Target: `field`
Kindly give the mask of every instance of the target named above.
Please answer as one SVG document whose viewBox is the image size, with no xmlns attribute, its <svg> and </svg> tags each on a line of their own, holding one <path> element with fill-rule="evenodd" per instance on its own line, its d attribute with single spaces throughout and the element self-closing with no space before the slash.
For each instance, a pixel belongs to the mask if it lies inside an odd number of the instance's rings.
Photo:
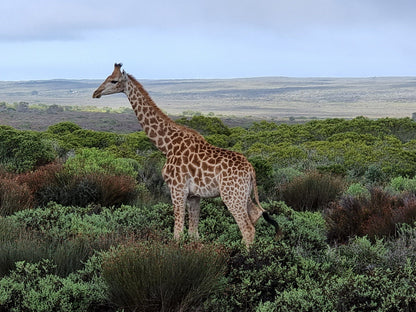
<svg viewBox="0 0 416 312">
<path fill-rule="evenodd" d="M 337 78 L 303 78 L 270 77 L 266 78 L 183 80 L 142 80 L 143 84 L 158 105 L 171 116 L 178 116 L 198 112 L 218 116 L 223 119 L 237 119 L 286 121 L 291 120 L 308 120 L 316 118 L 352 118 L 358 116 L 365 116 L 370 118 L 393 117 L 411 117 L 416 110 L 416 78 L 412 77 Z M 48 80 L 44 81 L 0 82 L 0 102 L 11 103 L 27 102 L 29 106 L 37 104 L 88 107 L 95 106 L 103 108 L 108 107 L 112 109 L 128 108 L 129 104 L 124 95 L 116 95 L 96 100 L 91 98 L 92 92 L 102 82 L 97 80 Z M 24 114 L 17 115 L 1 111 L 0 122 L 21 128 L 41 130 L 41 122 L 52 124 L 64 120 L 71 120 L 88 128 L 88 124 L 85 120 L 106 120 L 111 125 L 98 126 L 97 130 L 122 131 L 121 123 L 126 125 L 126 131 L 137 129 L 136 119 L 128 112 L 117 117 L 103 114 L 65 113 L 43 117 Z M 234 122 L 228 120 L 229 125 Z"/>
<path fill-rule="evenodd" d="M 245 249 L 237 223 L 220 199 L 201 200 L 200 237 L 197 241 L 186 231 L 179 241 L 173 239 L 174 215 L 168 189 L 161 174 L 165 158 L 140 129 L 124 96 L 110 96 L 96 101 L 89 97 L 99 81 L 58 81 L 2 83 L 0 99 L 0 311 L 30 312 L 69 311 L 92 312 L 155 311 L 247 312 L 374 311 L 387 312 L 416 311 L 416 122 L 410 118 L 415 103 L 414 78 L 323 79 L 256 78 L 251 79 L 184 81 L 144 81 L 156 102 L 180 123 L 199 131 L 210 144 L 244 154 L 256 170 L 256 177 L 261 205 L 280 226 L 280 234 L 262 218 L 256 223 L 256 238 L 250 249 Z"/>
</svg>

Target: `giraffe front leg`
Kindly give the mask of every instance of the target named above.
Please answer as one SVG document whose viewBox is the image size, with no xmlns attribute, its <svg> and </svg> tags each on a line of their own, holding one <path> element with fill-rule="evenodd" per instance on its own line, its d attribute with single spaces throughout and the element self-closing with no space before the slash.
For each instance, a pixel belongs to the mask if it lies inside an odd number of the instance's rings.
<svg viewBox="0 0 416 312">
<path fill-rule="evenodd" d="M 196 239 L 199 239 L 198 227 L 200 212 L 200 197 L 194 196 L 188 198 L 188 203 L 189 231 L 188 231 L 190 236 Z"/>
<path fill-rule="evenodd" d="M 173 205 L 175 222 L 174 223 L 174 238 L 175 240 L 179 240 L 184 231 L 185 211 L 185 197 L 183 193 L 184 192 L 177 192 L 175 193 L 172 189 L 171 191 L 171 196 Z"/>
</svg>

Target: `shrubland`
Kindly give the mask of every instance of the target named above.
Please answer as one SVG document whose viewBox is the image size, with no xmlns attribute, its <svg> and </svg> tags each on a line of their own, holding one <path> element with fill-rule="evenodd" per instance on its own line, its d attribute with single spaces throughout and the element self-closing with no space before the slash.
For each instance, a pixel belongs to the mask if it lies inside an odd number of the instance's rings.
<svg viewBox="0 0 416 312">
<path fill-rule="evenodd" d="M 168 191 L 160 173 L 165 159 L 142 133 L 118 134 L 85 130 L 73 123 L 65 122 L 51 126 L 44 132 L 22 131 L 0 125 L 0 311 L 323 311 L 416 311 L 416 123 L 408 118 L 371 120 L 366 118 L 317 120 L 303 124 L 292 125 L 257 122 L 247 128 L 226 126 L 217 118 L 196 116 L 178 121 L 201 132 L 211 144 L 244 153 L 255 167 L 262 205 L 278 222 L 282 229 L 282 236 L 276 237 L 273 229 L 263 219 L 258 222 L 255 242 L 249 251 L 243 246 L 238 227 L 220 199 L 203 200 L 201 204 L 200 240 L 194 241 L 185 234 L 180 241 L 173 241 L 173 214 Z"/>
</svg>

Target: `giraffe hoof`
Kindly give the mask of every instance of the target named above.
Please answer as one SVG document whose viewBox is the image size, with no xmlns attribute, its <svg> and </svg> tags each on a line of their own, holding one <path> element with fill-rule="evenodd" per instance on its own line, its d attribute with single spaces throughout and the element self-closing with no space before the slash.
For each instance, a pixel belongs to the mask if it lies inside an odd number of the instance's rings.
<svg viewBox="0 0 416 312">
<path fill-rule="evenodd" d="M 282 231 L 280 230 L 282 229 L 280 229 L 276 231 L 275 238 L 277 240 L 279 240 L 283 239 L 284 235 Z"/>
</svg>

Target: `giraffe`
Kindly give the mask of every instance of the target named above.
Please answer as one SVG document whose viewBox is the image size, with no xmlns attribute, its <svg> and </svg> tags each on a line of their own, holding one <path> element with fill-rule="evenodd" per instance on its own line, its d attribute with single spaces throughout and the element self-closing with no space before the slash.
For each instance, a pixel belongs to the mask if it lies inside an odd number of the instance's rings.
<svg viewBox="0 0 416 312">
<path fill-rule="evenodd" d="M 241 232 L 243 240 L 247 247 L 251 245 L 255 236 L 255 224 L 261 215 L 274 226 L 278 234 L 279 228 L 277 222 L 271 218 L 260 205 L 259 201 L 254 168 L 242 154 L 216 147 L 210 144 L 196 131 L 177 124 L 159 109 L 143 86 L 131 75 L 121 70 L 122 64 L 115 64 L 112 73 L 97 89 L 93 94 L 93 98 L 99 98 L 103 95 L 108 95 L 116 93 L 125 93 L 143 129 L 149 138 L 166 157 L 166 162 L 162 170 L 163 177 L 169 188 L 174 211 L 174 238 L 179 239 L 184 230 L 186 206 L 188 207 L 189 235 L 197 239 L 199 238 L 198 227 L 200 212 L 200 199 L 221 196 L 222 200 L 234 218 Z M 253 191 L 256 204 L 254 204 L 250 196 Z"/>
</svg>

